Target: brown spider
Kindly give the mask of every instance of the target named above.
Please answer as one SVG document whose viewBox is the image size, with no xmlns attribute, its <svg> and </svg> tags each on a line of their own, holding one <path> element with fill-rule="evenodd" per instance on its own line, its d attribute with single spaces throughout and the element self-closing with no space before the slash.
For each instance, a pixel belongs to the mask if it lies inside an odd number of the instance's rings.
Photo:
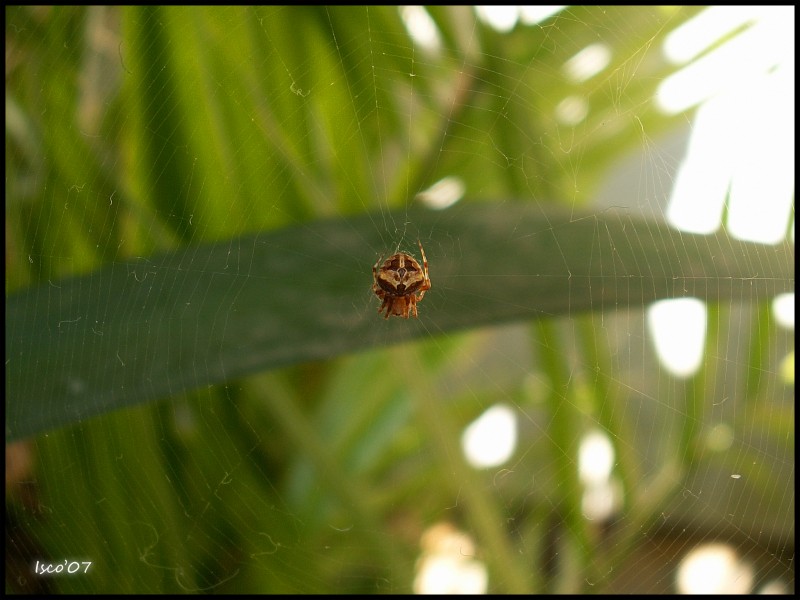
<svg viewBox="0 0 800 600">
<path fill-rule="evenodd" d="M 377 312 L 386 311 L 385 320 L 391 315 L 400 316 L 407 319 L 411 313 L 417 318 L 417 309 L 416 304 L 423 299 L 425 292 L 431 288 L 431 282 L 429 277 L 427 260 L 422 244 L 418 241 L 423 263 L 422 268 L 415 258 L 406 253 L 400 252 L 394 254 L 385 260 L 379 270 L 380 258 L 373 267 L 373 291 L 382 302 Z"/>
</svg>

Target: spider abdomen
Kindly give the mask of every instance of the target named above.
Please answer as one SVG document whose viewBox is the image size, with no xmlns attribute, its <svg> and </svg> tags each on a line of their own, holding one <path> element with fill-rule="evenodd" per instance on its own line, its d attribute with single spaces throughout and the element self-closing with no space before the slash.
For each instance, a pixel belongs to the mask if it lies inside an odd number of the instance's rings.
<svg viewBox="0 0 800 600">
<path fill-rule="evenodd" d="M 431 286 L 425 254 L 420 242 L 418 242 L 423 260 L 422 267 L 412 255 L 399 252 L 386 259 L 378 270 L 379 261 L 373 267 L 373 291 L 382 301 L 379 312 L 386 310 L 385 319 L 391 314 L 408 318 L 410 314 L 417 315 L 416 303 L 422 299 L 425 293 Z"/>
</svg>

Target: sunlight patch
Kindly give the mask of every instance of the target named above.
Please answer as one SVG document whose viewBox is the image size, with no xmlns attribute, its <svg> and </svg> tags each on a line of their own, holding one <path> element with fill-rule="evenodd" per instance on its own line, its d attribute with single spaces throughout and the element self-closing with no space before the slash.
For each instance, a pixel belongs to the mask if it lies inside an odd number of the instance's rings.
<svg viewBox="0 0 800 600">
<path fill-rule="evenodd" d="M 557 106 L 555 110 L 557 120 L 564 125 L 572 126 L 576 125 L 584 120 L 588 114 L 589 106 L 585 98 L 573 95 L 562 100 Z"/>
<path fill-rule="evenodd" d="M 793 9 L 771 7 L 761 11 L 755 24 L 699 58 L 663 81 L 659 87 L 656 97 L 658 105 L 669 114 L 679 113 L 723 92 L 730 92 L 736 89 L 752 92 L 753 88 L 748 86 L 752 79 L 770 71 L 780 64 L 791 65 L 793 57 L 794 27 Z M 700 46 L 710 47 L 719 40 L 713 34 L 698 30 L 696 34 L 704 36 L 690 42 L 685 35 L 665 40 L 664 51 L 668 57 L 693 55 Z M 689 49 L 681 53 L 677 49 L 681 42 Z"/>
<path fill-rule="evenodd" d="M 441 179 L 426 189 L 417 194 L 417 200 L 429 207 L 433 209 L 441 210 L 449 207 L 461 200 L 465 192 L 466 187 L 463 181 L 460 177 L 450 176 Z"/>
<path fill-rule="evenodd" d="M 441 49 L 441 40 L 437 26 L 426 10 L 420 6 L 414 5 L 412 6 L 404 6 L 400 8 L 401 17 L 411 38 L 422 47 L 429 51 L 436 52 Z"/>
<path fill-rule="evenodd" d="M 777 296 L 773 299 L 772 308 L 774 316 L 778 324 L 788 329 L 793 330 L 795 326 L 795 293 L 785 293 Z"/>
<path fill-rule="evenodd" d="M 610 477 L 615 459 L 614 449 L 607 435 L 603 431 L 595 430 L 584 435 L 580 442 L 579 453 L 579 480 L 586 485 L 606 482 Z"/>
<path fill-rule="evenodd" d="M 564 9 L 567 5 L 543 5 L 539 6 L 533 5 L 524 5 L 519 7 L 519 17 L 523 24 L 528 25 L 537 24 L 548 19 Z"/>
<path fill-rule="evenodd" d="M 731 235 L 743 240 L 774 244 L 784 239 L 793 210 L 794 193 L 795 131 L 795 115 L 794 74 L 784 67 L 753 81 L 754 87 L 738 104 L 738 114 L 758 115 L 758 119 L 749 119 L 738 123 L 736 141 L 736 160 L 731 184 L 727 225 Z"/>
<path fill-rule="evenodd" d="M 710 234 L 720 229 L 725 200 L 732 176 L 734 147 L 733 143 L 720 143 L 721 139 L 729 142 L 730 127 L 723 117 L 735 112 L 728 98 L 717 98 L 706 103 L 698 109 L 694 119 L 692 132 L 685 157 L 678 170 L 676 180 L 673 186 L 666 214 L 668 222 L 682 231 L 701 234 Z"/>
<path fill-rule="evenodd" d="M 726 201 L 728 207 L 726 224 L 731 235 L 743 240 L 774 244 L 785 238 L 791 217 L 794 194 L 794 104 L 793 27 L 784 10 L 774 8 L 745 11 L 727 8 L 705 11 L 724 17 L 711 29 L 688 27 L 704 39 L 690 40 L 687 31 L 676 30 L 665 43 L 665 53 L 674 60 L 691 57 L 711 46 L 715 39 L 754 19 L 755 24 L 664 81 L 658 89 L 657 102 L 667 113 L 677 113 L 702 102 L 695 116 L 687 154 L 678 172 L 667 211 L 668 221 L 683 231 L 706 234 L 720 229 Z"/>
<path fill-rule="evenodd" d="M 595 43 L 586 47 L 569 59 L 564 65 L 564 70 L 569 79 L 576 83 L 578 83 L 588 80 L 604 70 L 610 62 L 612 57 L 611 51 L 607 44 Z"/>
<path fill-rule="evenodd" d="M 499 32 L 507 32 L 512 30 L 518 21 L 525 25 L 534 25 L 546 20 L 564 9 L 566 5 L 520 6 L 516 5 L 504 6 L 485 5 L 476 7 L 476 13 L 481 20 Z"/>
<path fill-rule="evenodd" d="M 417 594 L 483 594 L 487 591 L 488 575 L 485 564 L 475 558 L 476 550 L 474 542 L 469 535 L 458 530 L 449 523 L 437 523 L 422 533 L 420 544 L 423 551 L 416 565 L 416 576 L 413 583 L 413 591 Z"/>
<path fill-rule="evenodd" d="M 496 30 L 500 32 L 507 32 L 512 30 L 518 21 L 519 15 L 519 10 L 517 6 L 493 6 L 476 6 L 476 12 L 479 18 Z"/>
<path fill-rule="evenodd" d="M 705 304 L 696 298 L 680 298 L 660 301 L 653 304 L 647 309 L 647 319 L 649 331 L 653 337 L 657 355 L 663 366 L 675 376 L 684 378 L 693 375 L 700 367 L 705 346 L 707 314 Z"/>
<path fill-rule="evenodd" d="M 794 96 L 788 71 L 781 69 L 748 84 L 759 91 L 734 93 L 717 97 L 705 103 L 698 109 L 686 156 L 678 172 L 667 211 L 668 221 L 683 231 L 706 234 L 720 229 L 726 198 L 728 202 L 727 226 L 732 236 L 742 240 L 776 244 L 785 238 L 791 217 L 794 194 Z M 743 118 L 748 116 L 759 115 L 759 119 Z M 735 130 L 731 130 L 731 122 L 737 123 Z"/>
<path fill-rule="evenodd" d="M 757 16 L 759 8 L 751 5 L 746 7 L 710 7 L 684 23 L 669 34 L 665 40 L 663 48 L 665 57 L 674 64 L 684 64 L 707 50 L 716 41 L 732 33 L 752 20 Z"/>
<path fill-rule="evenodd" d="M 517 416 L 512 408 L 503 404 L 498 404 L 488 409 L 466 428 L 462 436 L 462 448 L 467 460 L 473 467 L 480 468 L 494 467 L 503 464 L 512 456 L 517 444 Z"/>
<path fill-rule="evenodd" d="M 753 580 L 753 570 L 751 566 L 740 559 L 733 548 L 726 544 L 716 543 L 711 543 L 698 546 L 689 552 L 683 559 L 678 569 L 676 585 L 679 593 L 690 594 L 745 594 L 752 592 Z"/>
<path fill-rule="evenodd" d="M 618 485 L 612 478 L 612 471 L 615 460 L 615 454 L 613 446 L 607 434 L 601 430 L 593 430 L 583 436 L 580 443 L 578 461 L 579 479 L 584 487 L 581 504 L 583 516 L 592 521 L 608 519 L 618 507 L 621 494 Z"/>
</svg>

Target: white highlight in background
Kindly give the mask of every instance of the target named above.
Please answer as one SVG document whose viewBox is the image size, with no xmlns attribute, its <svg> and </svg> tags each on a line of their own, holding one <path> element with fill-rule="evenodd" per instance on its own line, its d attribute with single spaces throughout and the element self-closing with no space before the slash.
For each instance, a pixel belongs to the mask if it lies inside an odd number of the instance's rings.
<svg viewBox="0 0 800 600">
<path fill-rule="evenodd" d="M 422 552 L 416 566 L 416 574 L 412 588 L 415 594 L 483 594 L 487 592 L 488 574 L 485 564 L 475 558 L 476 552 L 475 544 L 470 536 L 445 522 L 441 522 L 430 527 L 422 534 L 420 542 Z"/>
<path fill-rule="evenodd" d="M 777 296 L 773 299 L 772 307 L 773 313 L 777 323 L 785 328 L 793 330 L 795 326 L 795 293 L 785 293 Z"/>
<path fill-rule="evenodd" d="M 584 435 L 580 442 L 578 462 L 580 481 L 587 485 L 594 485 L 607 482 L 610 477 L 615 458 L 614 450 L 610 440 L 604 432 L 595 430 Z"/>
<path fill-rule="evenodd" d="M 708 9 L 669 35 L 664 46 L 666 56 L 676 61 L 687 60 L 708 49 L 721 37 L 752 21 L 752 25 L 664 81 L 658 89 L 657 99 L 662 109 L 670 113 L 680 112 L 701 103 L 694 119 L 687 155 L 678 172 L 667 212 L 668 221 L 680 230 L 698 233 L 711 233 L 721 228 L 726 198 L 728 202 L 728 231 L 738 239 L 775 244 L 785 238 L 790 225 L 794 195 L 795 128 L 794 9 L 786 7 L 758 7 L 746 9 L 727 7 Z"/>
<path fill-rule="evenodd" d="M 611 61 L 612 55 L 610 48 L 606 45 L 601 43 L 594 43 L 584 48 L 572 57 L 564 64 L 563 68 L 568 78 L 574 82 L 579 83 L 588 80 L 604 70 L 608 66 Z"/>
<path fill-rule="evenodd" d="M 748 91 L 739 90 L 738 115 L 748 115 L 752 118 L 742 120 L 737 128 L 736 152 L 731 183 L 727 226 L 731 235 L 740 239 L 765 243 L 777 243 L 786 238 L 794 197 L 795 133 L 795 113 L 794 73 L 784 66 L 771 73 L 752 80 Z"/>
<path fill-rule="evenodd" d="M 441 210 L 451 206 L 463 198 L 466 188 L 465 184 L 461 178 L 456 176 L 449 176 L 439 180 L 428 188 L 417 194 L 417 200 L 421 202 L 430 208 Z"/>
<path fill-rule="evenodd" d="M 588 520 L 603 520 L 611 517 L 618 504 L 619 496 L 618 489 L 611 477 L 615 458 L 614 448 L 607 434 L 599 430 L 593 430 L 584 435 L 580 443 L 578 455 L 578 472 L 580 481 L 584 487 L 582 498 L 582 513 Z"/>
<path fill-rule="evenodd" d="M 676 64 L 686 63 L 708 49 L 717 40 L 732 33 L 757 17 L 761 7 L 750 6 L 734 7 L 712 7 L 703 11 L 677 28 L 668 35 L 664 44 L 664 53 L 667 59 Z"/>
<path fill-rule="evenodd" d="M 531 5 L 524 5 L 519 7 L 519 11 L 520 19 L 524 25 L 528 25 L 537 24 L 548 19 L 559 12 L 566 8 L 566 5 L 543 5 L 539 6 Z"/>
<path fill-rule="evenodd" d="M 556 119 L 562 124 L 570 126 L 574 126 L 581 122 L 587 117 L 589 109 L 589 104 L 583 97 L 572 95 L 565 98 L 556 106 L 555 113 Z"/>
<path fill-rule="evenodd" d="M 729 92 L 774 69 L 777 65 L 793 63 L 794 51 L 794 9 L 790 7 L 763 7 L 752 14 L 753 25 L 664 80 L 657 91 L 657 101 L 661 108 L 667 113 L 678 113 L 719 94 Z M 685 28 L 680 28 L 667 37 L 664 44 L 664 51 L 667 58 L 694 55 L 699 50 L 710 48 L 728 31 L 711 31 L 688 27 L 698 36 L 690 41 Z M 739 9 L 727 7 L 706 10 L 719 16 L 728 12 L 738 13 Z M 679 42 L 689 49 L 685 54 L 678 51 Z"/>
<path fill-rule="evenodd" d="M 524 25 L 533 25 L 544 21 L 564 9 L 567 5 L 521 6 L 488 6 L 475 6 L 476 13 L 480 19 L 499 32 L 507 32 L 514 28 L 519 20 Z"/>
<path fill-rule="evenodd" d="M 498 466 L 508 461 L 516 449 L 517 441 L 517 416 L 513 409 L 507 405 L 499 404 L 488 409 L 467 427 L 462 435 L 462 448 L 467 460 L 474 468 L 485 468 Z"/>
<path fill-rule="evenodd" d="M 404 6 L 400 8 L 400 15 L 411 38 L 423 48 L 432 52 L 438 52 L 441 48 L 441 40 L 438 28 L 428 12 L 423 7 L 416 5 L 411 6 Z"/>
<path fill-rule="evenodd" d="M 680 298 L 655 302 L 647 310 L 647 319 L 648 327 L 653 338 L 657 355 L 664 367 L 677 377 L 689 377 L 699 369 L 702 359 L 706 337 L 707 313 L 705 304 L 696 298 Z"/>
<path fill-rule="evenodd" d="M 513 29 L 517 22 L 519 17 L 519 8 L 516 6 L 496 6 L 476 6 L 475 9 L 479 18 L 496 30 L 502 33 L 508 32 Z"/>
<path fill-rule="evenodd" d="M 678 593 L 691 594 L 744 594 L 752 592 L 753 580 L 754 575 L 752 567 L 740 560 L 733 548 L 725 544 L 714 543 L 697 546 L 684 557 L 678 569 L 676 585 Z"/>
<path fill-rule="evenodd" d="M 707 235 L 721 229 L 723 215 L 727 213 L 727 229 L 733 238 L 773 244 L 793 236 L 795 133 L 794 7 L 757 7 L 716 7 L 707 9 L 671 33 L 664 43 L 666 58 L 678 63 L 700 58 L 660 84 L 656 99 L 665 112 L 676 113 L 702 103 L 696 113 L 686 156 L 677 173 L 666 214 L 669 222 L 680 230 Z M 659 303 L 649 309 L 647 318 L 655 340 L 656 350 L 667 370 L 686 378 L 698 369 L 705 337 L 705 307 L 701 305 L 666 308 Z M 794 297 L 774 301 L 773 311 L 779 323 L 794 323 Z M 726 34 L 734 37 L 713 48 Z"/>
<path fill-rule="evenodd" d="M 666 213 L 667 221 L 680 230 L 692 233 L 711 234 L 720 228 L 724 205 L 732 174 L 735 144 L 731 141 L 732 133 L 728 116 L 735 111 L 730 98 L 719 98 L 707 102 L 699 108 L 693 121 L 693 128 L 685 157 L 678 171 Z"/>
</svg>

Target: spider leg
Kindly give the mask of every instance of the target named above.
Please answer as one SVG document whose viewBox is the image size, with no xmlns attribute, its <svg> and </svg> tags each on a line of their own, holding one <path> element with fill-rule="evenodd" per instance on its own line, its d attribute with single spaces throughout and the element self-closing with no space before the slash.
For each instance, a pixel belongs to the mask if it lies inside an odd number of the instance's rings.
<svg viewBox="0 0 800 600">
<path fill-rule="evenodd" d="M 418 243 L 423 261 L 423 269 L 427 279 L 428 265 L 428 264 L 426 256 L 422 245 L 420 240 L 418 238 Z"/>
<path fill-rule="evenodd" d="M 384 316 L 385 320 L 389 318 L 391 311 L 392 302 L 391 297 L 387 295 L 383 299 L 382 304 L 378 310 L 379 314 L 386 308 L 386 313 Z"/>
<path fill-rule="evenodd" d="M 422 245 L 420 240 L 418 238 L 418 244 L 420 251 L 422 259 L 423 265 L 424 287 L 422 291 L 423 295 L 426 290 L 431 288 L 431 284 L 428 271 L 428 262 Z M 423 299 L 420 296 L 419 300 Z"/>
</svg>

